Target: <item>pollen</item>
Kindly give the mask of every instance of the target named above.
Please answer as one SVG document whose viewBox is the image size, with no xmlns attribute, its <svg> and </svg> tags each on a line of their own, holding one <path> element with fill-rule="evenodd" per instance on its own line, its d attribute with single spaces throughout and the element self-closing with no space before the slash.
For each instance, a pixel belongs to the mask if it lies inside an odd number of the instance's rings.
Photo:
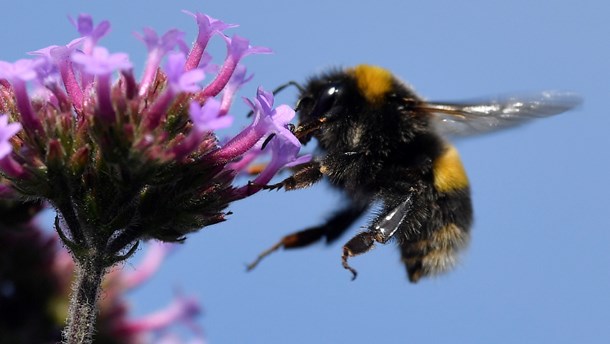
<svg viewBox="0 0 610 344">
<path fill-rule="evenodd" d="M 380 67 L 371 65 L 362 64 L 348 70 L 348 73 L 354 77 L 357 83 L 358 88 L 369 102 L 373 103 L 377 103 L 381 102 L 386 94 L 392 89 L 393 77 L 390 71 Z"/>
</svg>

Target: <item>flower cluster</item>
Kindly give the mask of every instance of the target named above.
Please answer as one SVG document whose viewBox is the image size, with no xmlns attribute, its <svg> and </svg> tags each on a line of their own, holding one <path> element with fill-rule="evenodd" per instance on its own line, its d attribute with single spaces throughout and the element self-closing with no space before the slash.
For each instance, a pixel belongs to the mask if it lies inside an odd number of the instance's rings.
<svg viewBox="0 0 610 344">
<path fill-rule="evenodd" d="M 90 16 L 81 15 L 74 22 L 82 36 L 63 46 L 51 46 L 31 53 L 35 58 L 11 63 L 0 61 L 0 169 L 8 181 L 2 186 L 28 198 L 48 200 L 60 213 L 59 229 L 71 249 L 87 246 L 91 234 L 106 243 L 111 255 L 142 238 L 154 238 L 167 241 L 181 240 L 185 234 L 225 219 L 224 209 L 230 202 L 248 196 L 254 188 L 233 188 L 233 178 L 246 163 L 229 164 L 261 154 L 261 141 L 271 135 L 272 162 L 256 182 L 264 183 L 284 165 L 302 161 L 297 155 L 300 144 L 286 127 L 295 112 L 285 104 L 273 109 L 273 95 L 260 88 L 255 100 L 247 103 L 256 111 L 253 123 L 221 147 L 213 131 L 229 126 L 233 120 L 228 111 L 239 87 L 250 79 L 240 61 L 249 54 L 269 53 L 269 49 L 251 46 L 248 40 L 236 35 L 230 38 L 221 32 L 233 26 L 199 13 L 188 13 L 198 21 L 199 33 L 192 49 L 188 51 L 181 31 L 171 30 L 160 36 L 148 28 L 139 37 L 145 44 L 149 52 L 142 78 L 136 81 L 128 54 L 111 52 L 96 43 L 109 31 L 109 23 L 105 21 L 94 27 Z M 211 37 L 218 33 L 227 43 L 227 56 L 214 79 L 204 87 L 199 86 L 207 71 L 205 48 Z M 116 73 L 120 76 L 116 83 L 111 80 Z"/>
<path fill-rule="evenodd" d="M 254 194 L 282 168 L 306 161 L 309 157 L 297 157 L 301 145 L 287 127 L 295 112 L 286 105 L 273 107 L 273 95 L 259 88 L 255 99 L 246 101 L 255 113 L 254 122 L 222 146 L 213 131 L 231 125 L 230 107 L 240 87 L 250 79 L 241 61 L 248 55 L 270 53 L 268 48 L 252 46 L 248 40 L 236 35 L 229 37 L 222 32 L 235 26 L 202 14 L 185 12 L 197 22 L 199 32 L 190 50 L 184 40 L 184 33 L 174 29 L 160 35 L 150 28 L 137 35 L 149 52 L 141 79 L 134 76 L 132 63 L 126 53 L 112 52 L 97 43 L 109 32 L 110 24 L 106 20 L 95 26 L 91 16 L 83 15 L 72 21 L 81 36 L 64 45 L 54 45 L 30 53 L 34 58 L 8 62 L 0 61 L 0 178 L 0 197 L 8 195 L 26 200 L 45 201 L 57 210 L 55 229 L 75 260 L 78 272 L 75 287 L 76 300 L 95 303 L 102 277 L 110 266 L 129 257 L 136 249 L 141 240 L 156 239 L 167 242 L 183 241 L 186 234 L 225 220 L 227 206 L 232 202 Z M 272 161 L 252 183 L 241 186 L 234 186 L 234 179 L 256 156 L 271 150 Z M 212 36 L 220 36 L 227 44 L 227 55 L 219 68 L 212 68 L 206 47 Z M 67 323 L 81 322 L 81 329 L 93 320 L 77 314 L 96 314 L 75 300 Z M 67 334 L 69 342 L 86 341 L 90 338 Z"/>
</svg>

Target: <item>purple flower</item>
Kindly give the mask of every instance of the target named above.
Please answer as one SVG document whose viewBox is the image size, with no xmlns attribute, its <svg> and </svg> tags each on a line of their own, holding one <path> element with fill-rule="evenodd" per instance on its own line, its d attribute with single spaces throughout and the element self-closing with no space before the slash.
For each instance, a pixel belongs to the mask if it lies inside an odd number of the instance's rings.
<svg viewBox="0 0 610 344">
<path fill-rule="evenodd" d="M 199 145 L 204 137 L 209 133 L 215 130 L 229 127 L 233 121 L 233 117 L 229 116 L 222 116 L 220 110 L 220 102 L 213 98 L 208 98 L 202 107 L 197 101 L 191 101 L 189 108 L 189 115 L 193 125 L 193 129 L 181 144 L 174 148 L 173 151 L 178 161 L 195 150 Z"/>
<path fill-rule="evenodd" d="M 40 63 L 35 66 L 35 70 L 37 77 L 38 82 L 42 85 L 48 84 L 57 83 L 59 75 L 59 70 L 57 64 L 52 61 L 54 60 L 47 58 L 41 58 Z"/>
<path fill-rule="evenodd" d="M 198 35 L 189 55 L 185 67 L 186 70 L 190 70 L 195 68 L 199 65 L 205 49 L 210 39 L 214 34 L 219 33 L 229 28 L 237 27 L 239 25 L 231 24 L 227 24 L 217 19 L 211 17 L 202 13 L 192 13 L 188 11 L 182 11 L 185 13 L 195 18 L 199 29 Z"/>
<path fill-rule="evenodd" d="M 115 120 L 116 115 L 113 108 L 111 96 L 111 81 L 110 76 L 116 70 L 128 70 L 133 67 L 126 53 L 120 53 L 110 54 L 106 48 L 100 47 L 95 47 L 90 56 L 83 53 L 76 52 L 72 54 L 72 60 L 83 67 L 83 71 L 91 75 L 97 76 L 97 88 L 98 106 L 99 114 L 106 122 L 111 123 Z"/>
<path fill-rule="evenodd" d="M 236 68 L 231 78 L 225 87 L 223 91 L 222 99 L 221 104 L 221 113 L 227 113 L 232 103 L 234 97 L 237 92 L 244 84 L 248 82 L 252 79 L 254 75 L 252 74 L 246 78 L 246 67 L 240 64 Z"/>
<path fill-rule="evenodd" d="M 273 53 L 271 49 L 265 47 L 255 46 L 251 46 L 249 40 L 243 37 L 234 34 L 232 38 L 228 38 L 227 36 L 223 36 L 228 45 L 229 55 L 234 59 L 238 61 L 244 57 L 251 54 L 268 54 Z"/>
<path fill-rule="evenodd" d="M 91 54 L 95 46 L 100 39 L 108 33 L 110 29 L 110 25 L 109 21 L 105 20 L 101 22 L 96 26 L 94 27 L 93 21 L 92 17 L 88 14 L 79 14 L 77 21 L 70 17 L 68 17 L 71 22 L 75 26 L 82 37 L 86 38 L 84 43 L 83 52 L 86 54 Z"/>
<path fill-rule="evenodd" d="M 160 37 L 159 37 L 155 31 L 149 28 L 144 28 L 144 35 L 136 34 L 137 38 L 144 42 L 149 52 L 143 76 L 141 81 L 139 94 L 142 95 L 146 94 L 155 77 L 158 68 L 162 59 L 168 52 L 173 50 L 177 46 L 186 54 L 188 50 L 183 40 L 184 34 L 183 32 L 175 29 L 170 30 Z M 182 67 L 184 69 L 184 62 Z"/>
<path fill-rule="evenodd" d="M 21 123 L 8 123 L 9 116 L 3 113 L 0 117 L 0 169 L 10 176 L 17 177 L 24 177 L 24 169 L 12 158 L 11 153 L 13 149 L 10 140 L 14 135 L 22 129 Z"/>
<path fill-rule="evenodd" d="M 196 84 L 203 80 L 206 74 L 200 69 L 185 71 L 184 66 L 186 60 L 184 54 L 180 53 L 173 53 L 168 55 L 167 63 L 165 64 L 164 69 L 173 92 L 196 92 L 201 88 Z"/>
<path fill-rule="evenodd" d="M 162 330 L 176 323 L 184 323 L 193 328 L 197 327 L 193 319 L 201 313 L 201 307 L 198 301 L 193 297 L 188 298 L 178 294 L 176 298 L 167 308 L 146 316 L 138 320 L 127 321 L 122 325 L 121 332 L 142 333 Z"/>
<path fill-rule="evenodd" d="M 235 35 L 231 38 L 223 36 L 227 44 L 227 56 L 216 78 L 201 92 L 204 97 L 211 96 L 215 96 L 225 87 L 235 70 L 241 59 L 250 54 L 267 54 L 272 52 L 269 48 L 261 47 L 254 47 L 250 45 L 248 39 Z"/>
<path fill-rule="evenodd" d="M 283 168 L 299 165 L 311 161 L 312 156 L 308 154 L 299 157 L 298 153 L 301 147 L 300 141 L 288 130 L 289 134 L 286 132 L 279 133 L 272 138 L 268 145 L 272 153 L 272 157 L 270 162 L 254 181 L 254 185 L 264 185 L 268 183 L 277 172 Z"/>
<path fill-rule="evenodd" d="M 204 70 L 205 74 L 214 74 L 218 72 L 220 68 L 221 67 L 216 64 L 211 63 L 212 59 L 212 56 L 206 52 L 204 52 L 203 56 L 200 62 L 198 69 Z"/>
<path fill-rule="evenodd" d="M 0 61 L 0 77 L 8 80 L 12 82 L 17 80 L 24 81 L 29 81 L 35 79 L 37 76 L 35 69 L 37 64 L 40 63 L 39 60 L 24 59 L 20 59 L 12 63 Z"/>
<path fill-rule="evenodd" d="M 14 63 L 9 63 L 4 61 L 0 61 L 0 79 L 7 79 L 11 84 L 14 91 L 17 103 L 17 107 L 21 115 L 22 121 L 25 126 L 25 129 L 33 132 L 37 131 L 42 134 L 43 130 L 42 125 L 37 117 L 32 107 L 29 96 L 27 92 L 26 81 L 27 81 L 37 78 L 36 68 L 43 61 L 39 60 L 33 60 L 23 59 L 17 61 Z"/>
<path fill-rule="evenodd" d="M 227 163 L 239 157 L 251 148 L 262 138 L 268 134 L 273 133 L 283 136 L 293 135 L 286 127 L 295 114 L 294 110 L 285 104 L 273 109 L 274 98 L 272 93 L 264 91 L 263 87 L 259 87 L 257 91 L 257 96 L 254 102 L 246 99 L 246 103 L 254 110 L 254 122 L 237 135 L 218 150 L 210 154 L 210 158 L 221 163 Z"/>
<path fill-rule="evenodd" d="M 9 116 L 6 114 L 1 114 L 0 117 L 0 160 L 1 160 L 8 156 L 12 151 L 12 146 L 10 140 L 14 135 L 22 129 L 21 124 L 17 122 L 15 123 L 8 123 Z"/>
<path fill-rule="evenodd" d="M 168 55 L 167 61 L 164 68 L 169 86 L 159 98 L 158 98 L 145 115 L 146 119 L 146 127 L 151 130 L 157 126 L 165 115 L 176 94 L 183 92 L 194 92 L 200 89 L 197 83 L 204 79 L 205 73 L 199 69 L 185 71 L 184 67 L 185 59 L 184 54 L 177 52 Z"/>
<path fill-rule="evenodd" d="M 273 135 L 265 149 L 270 148 L 272 153 L 272 157 L 269 163 L 253 182 L 254 186 L 247 185 L 237 190 L 238 197 L 246 197 L 260 190 L 256 185 L 264 185 L 268 183 L 277 172 L 283 168 L 299 165 L 310 161 L 312 157 L 309 155 L 298 157 L 298 153 L 301 147 L 300 142 L 286 126 L 295 115 L 294 110 L 286 105 L 281 105 L 274 109 L 273 108 L 274 99 L 272 93 L 263 91 L 260 87 L 255 102 L 248 101 L 248 103 L 255 113 L 270 114 L 267 116 L 262 116 L 263 120 L 257 125 Z"/>
<path fill-rule="evenodd" d="M 150 248 L 148 248 L 145 255 L 138 265 L 137 269 L 130 273 L 126 272 L 125 271 L 121 277 L 122 287 L 129 290 L 138 286 L 149 280 L 151 276 L 157 272 L 161 264 L 167 256 L 170 253 L 177 248 L 177 244 L 171 243 L 166 243 L 152 240 Z"/>
<path fill-rule="evenodd" d="M 260 86 L 257 90 L 257 95 L 255 101 L 250 101 L 249 99 L 245 99 L 247 105 L 251 108 L 254 113 L 261 113 L 263 114 L 272 112 L 274 102 L 274 98 L 273 93 L 266 91 Z M 293 110 L 292 115 L 288 114 L 281 114 L 287 117 L 285 122 L 288 123 L 294 116 L 294 112 Z"/>
<path fill-rule="evenodd" d="M 215 130 L 229 127 L 233 121 L 233 117 L 229 116 L 221 116 L 220 108 L 221 104 L 219 101 L 213 98 L 208 98 L 203 106 L 200 106 L 196 101 L 192 101 L 189 108 L 189 114 L 196 130 L 201 133 L 213 131 Z"/>
<path fill-rule="evenodd" d="M 111 74 L 116 70 L 127 70 L 132 68 L 132 65 L 127 54 L 123 53 L 118 53 L 110 54 L 106 48 L 100 47 L 95 47 L 93 50 L 91 55 L 87 55 L 83 53 L 73 53 L 71 57 L 73 62 L 83 66 L 84 71 L 90 74 L 99 76 Z"/>
<path fill-rule="evenodd" d="M 248 151 L 242 155 L 239 159 L 230 163 L 226 165 L 226 168 L 233 171 L 241 173 L 242 172 L 246 172 L 249 166 L 258 158 L 263 155 L 262 146 L 265 140 L 261 139 Z"/>
<path fill-rule="evenodd" d="M 151 28 L 144 28 L 142 35 L 135 32 L 135 36 L 140 40 L 145 43 L 149 54 L 156 50 L 166 53 L 172 50 L 177 46 L 184 52 L 189 51 L 184 42 L 184 32 L 174 29 L 169 30 L 159 38 L 158 34 Z"/>
<path fill-rule="evenodd" d="M 91 55 L 98 41 L 110 31 L 110 23 L 106 20 L 101 22 L 96 26 L 94 26 L 92 17 L 87 14 L 80 14 L 76 21 L 69 16 L 68 18 L 77 29 L 83 39 L 82 52 L 87 55 Z M 86 89 L 93 81 L 93 78 L 91 74 L 82 73 L 80 76 L 82 89 Z"/>
<path fill-rule="evenodd" d="M 291 132 L 286 127 L 289 122 L 294 118 L 295 112 L 292 108 L 286 105 L 281 105 L 275 109 L 273 108 L 274 102 L 274 97 L 272 93 L 265 91 L 261 86 L 257 90 L 257 95 L 254 102 L 246 98 L 246 102 L 254 112 L 255 116 L 255 126 L 262 132 L 270 132 L 279 134 L 283 136 L 293 136 Z M 256 118 L 260 119 L 258 124 L 256 122 Z"/>
<path fill-rule="evenodd" d="M 31 52 L 29 54 L 43 57 L 47 62 L 51 61 L 56 64 L 62 79 L 67 93 L 77 111 L 82 110 L 83 100 L 83 95 L 81 87 L 76 78 L 70 56 L 85 39 L 86 38 L 78 38 L 73 40 L 65 46 L 60 46 L 54 45 Z M 83 87 L 88 87 L 87 83 L 83 82 Z M 38 76 L 42 78 L 46 76 Z"/>
</svg>

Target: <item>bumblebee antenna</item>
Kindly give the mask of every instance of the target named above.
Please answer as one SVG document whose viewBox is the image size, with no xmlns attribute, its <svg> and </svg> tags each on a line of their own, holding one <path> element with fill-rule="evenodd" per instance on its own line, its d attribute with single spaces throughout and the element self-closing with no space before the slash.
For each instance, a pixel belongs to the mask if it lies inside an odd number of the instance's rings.
<svg viewBox="0 0 610 344">
<path fill-rule="evenodd" d="M 286 83 L 279 86 L 272 91 L 272 94 L 275 96 L 286 88 L 290 86 L 292 86 L 296 87 L 299 91 L 299 92 L 304 93 L 305 90 L 302 85 L 295 81 L 290 81 Z M 251 117 L 253 115 L 253 111 L 251 110 L 247 113 L 247 117 Z"/>
<path fill-rule="evenodd" d="M 297 88 L 299 91 L 299 92 L 303 93 L 306 91 L 305 90 L 298 82 L 294 81 L 290 81 L 286 83 L 279 86 L 271 92 L 275 95 L 283 90 L 289 86 L 293 86 Z"/>
</svg>

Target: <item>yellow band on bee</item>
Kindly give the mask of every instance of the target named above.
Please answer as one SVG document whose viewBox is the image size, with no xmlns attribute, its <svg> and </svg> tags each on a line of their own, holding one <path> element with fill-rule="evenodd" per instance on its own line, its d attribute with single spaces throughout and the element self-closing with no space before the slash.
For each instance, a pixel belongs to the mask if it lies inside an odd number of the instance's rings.
<svg viewBox="0 0 610 344">
<path fill-rule="evenodd" d="M 455 191 L 466 188 L 469 184 L 469 182 L 464 168 L 460 159 L 459 154 L 456 148 L 449 145 L 440 157 L 437 158 L 434 162 L 433 168 L 434 178 L 434 185 L 437 191 L 442 192 L 446 192 Z"/>
<path fill-rule="evenodd" d="M 348 73 L 354 77 L 357 83 L 359 89 L 367 100 L 372 103 L 378 103 L 383 100 L 384 96 L 392 89 L 393 77 L 389 71 L 383 68 L 376 66 L 364 64 L 348 69 Z"/>
</svg>

